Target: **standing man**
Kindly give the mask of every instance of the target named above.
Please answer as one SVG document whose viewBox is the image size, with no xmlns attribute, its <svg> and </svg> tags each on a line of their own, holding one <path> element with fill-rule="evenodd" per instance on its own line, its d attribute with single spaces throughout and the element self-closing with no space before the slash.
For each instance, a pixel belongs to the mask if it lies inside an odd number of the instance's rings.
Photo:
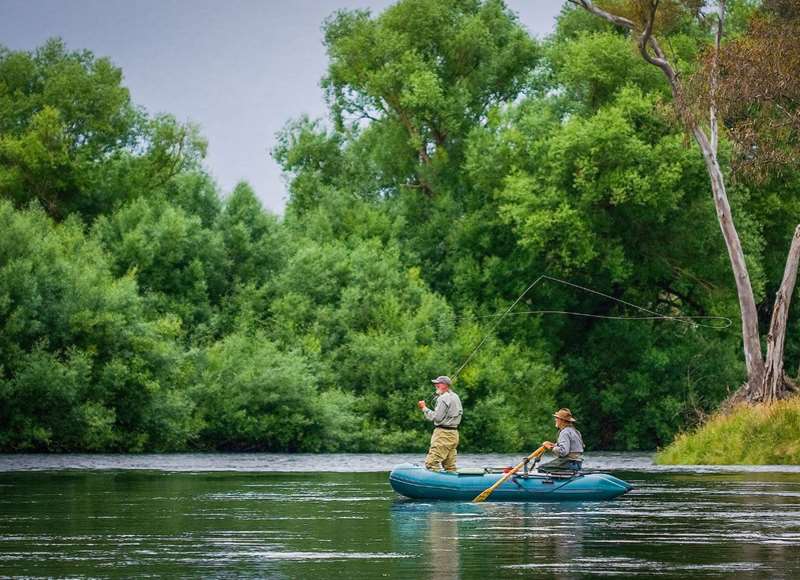
<svg viewBox="0 0 800 580">
<path fill-rule="evenodd" d="M 456 458 L 459 439 L 458 428 L 462 418 L 463 410 L 461 402 L 457 394 L 451 390 L 452 380 L 446 376 L 440 376 L 431 381 L 435 385 L 438 396 L 434 410 L 429 409 L 424 400 L 419 400 L 418 405 L 424 414 L 425 418 L 433 422 L 434 428 L 428 453 L 426 457 L 425 463 L 426 469 L 438 471 L 442 469 L 446 471 L 456 471 Z"/>
<path fill-rule="evenodd" d="M 554 414 L 555 426 L 560 430 L 557 443 L 546 441 L 542 443 L 545 448 L 555 454 L 557 458 L 538 467 L 538 471 L 555 471 L 562 470 L 579 471 L 582 465 L 584 446 L 581 434 L 574 426 L 576 420 L 568 408 L 561 408 Z"/>
</svg>

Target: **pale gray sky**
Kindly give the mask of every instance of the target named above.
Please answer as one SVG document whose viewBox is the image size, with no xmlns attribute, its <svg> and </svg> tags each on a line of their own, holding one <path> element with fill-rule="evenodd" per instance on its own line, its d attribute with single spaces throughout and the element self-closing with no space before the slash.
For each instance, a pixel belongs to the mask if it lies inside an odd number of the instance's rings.
<svg viewBox="0 0 800 580">
<path fill-rule="evenodd" d="M 135 102 L 153 113 L 164 112 L 198 123 L 210 143 L 206 165 L 226 193 L 241 179 L 249 181 L 267 208 L 280 213 L 285 205 L 286 189 L 278 167 L 268 154 L 275 141 L 275 134 L 290 119 L 306 114 L 312 117 L 326 116 L 325 106 L 319 83 L 327 65 L 320 27 L 323 19 L 339 8 L 370 8 L 374 15 L 393 3 L 387 0 L 0 0 L 0 44 L 12 49 L 32 49 L 55 35 L 64 39 L 70 49 L 89 49 L 121 66 Z M 551 31 L 563 0 L 505 0 L 532 34 L 542 37 Z"/>
</svg>

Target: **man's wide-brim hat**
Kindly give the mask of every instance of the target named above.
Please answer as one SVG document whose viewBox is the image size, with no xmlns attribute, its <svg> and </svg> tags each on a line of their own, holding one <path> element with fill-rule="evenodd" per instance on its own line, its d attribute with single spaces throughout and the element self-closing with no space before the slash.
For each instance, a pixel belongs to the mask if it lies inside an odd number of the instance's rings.
<svg viewBox="0 0 800 580">
<path fill-rule="evenodd" d="M 567 408 L 560 408 L 557 412 L 553 414 L 554 417 L 568 422 L 576 422 L 576 419 L 572 415 L 571 411 Z"/>
</svg>

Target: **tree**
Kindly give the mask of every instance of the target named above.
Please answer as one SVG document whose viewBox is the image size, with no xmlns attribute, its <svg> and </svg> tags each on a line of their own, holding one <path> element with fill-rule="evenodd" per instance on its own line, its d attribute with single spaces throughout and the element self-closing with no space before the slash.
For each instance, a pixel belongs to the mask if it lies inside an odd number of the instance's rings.
<svg viewBox="0 0 800 580">
<path fill-rule="evenodd" d="M 224 243 L 229 266 L 228 279 L 233 283 L 253 283 L 259 285 L 263 284 L 281 268 L 285 259 L 286 240 L 277 217 L 265 211 L 252 188 L 243 182 L 238 184 L 227 198 L 220 216 L 215 226 L 219 231 Z"/>
<path fill-rule="evenodd" d="M 111 215 L 99 217 L 93 228 L 93 234 L 110 255 L 114 273 L 118 276 L 133 275 L 150 305 L 159 313 L 176 315 L 186 324 L 186 329 L 197 332 L 210 323 L 215 308 L 229 289 L 231 281 L 226 278 L 227 258 L 221 233 L 213 229 L 204 227 L 199 216 L 187 212 L 161 197 L 136 199 Z"/>
<path fill-rule="evenodd" d="M 484 119 L 492 105 L 516 98 L 537 60 L 537 46 L 500 0 L 402 0 L 373 20 L 365 11 L 339 11 L 324 24 L 325 42 L 330 58 L 328 73 L 323 82 L 335 118 L 341 127 L 345 121 L 371 121 L 387 135 L 401 138 L 406 156 L 416 157 L 412 175 L 406 175 L 406 187 L 419 189 L 429 196 L 434 196 L 442 185 L 443 175 L 459 161 L 461 142 L 470 128 Z"/>
<path fill-rule="evenodd" d="M 684 82 L 679 72 L 662 48 L 654 33 L 657 26 L 666 26 L 670 20 L 689 15 L 705 21 L 705 2 L 692 2 L 648 0 L 632 0 L 621 4 L 611 3 L 613 8 L 606 10 L 589 0 L 569 0 L 574 4 L 612 24 L 635 34 L 640 54 L 645 61 L 661 70 L 671 89 L 674 104 L 682 122 L 697 144 L 703 156 L 710 181 L 719 222 L 728 251 L 739 299 L 747 379 L 741 391 L 750 400 L 773 400 L 786 394 L 791 385 L 783 370 L 783 355 L 788 309 L 797 274 L 797 264 L 800 257 L 800 226 L 796 229 L 788 256 L 783 280 L 777 296 L 767 339 L 768 344 L 766 362 L 762 354 L 756 303 L 748 269 L 738 232 L 734 223 L 723 171 L 718 154 L 720 134 L 717 96 L 719 89 L 719 67 L 726 11 L 726 0 L 717 0 L 713 42 L 710 51 L 710 70 L 707 100 L 709 104 L 707 120 L 704 124 L 690 99 Z"/>
<path fill-rule="evenodd" d="M 150 317 L 132 276 L 114 276 L 108 258 L 98 243 L 85 235 L 81 224 L 74 216 L 57 225 L 40 209 L 16 211 L 8 201 L 0 201 L 0 300 L 0 448 L 8 450 L 61 451 L 109 451 L 174 450 L 183 448 L 193 436 L 192 405 L 186 394 L 187 365 L 185 354 L 177 341 L 180 328 L 173 316 Z"/>
<path fill-rule="evenodd" d="M 373 18 L 366 12 L 339 11 L 324 24 L 325 40 L 331 62 L 323 82 L 338 136 L 344 143 L 342 158 L 325 157 L 330 161 L 318 174 L 327 178 L 329 169 L 342 162 L 346 175 L 357 175 L 353 194 L 371 199 L 394 198 L 390 214 L 396 218 L 403 252 L 421 265 L 422 274 L 435 291 L 448 294 L 456 290 L 455 279 L 460 276 L 453 256 L 480 252 L 479 247 L 465 251 L 455 248 L 468 238 L 494 238 L 499 224 L 470 214 L 486 202 L 488 192 L 474 190 L 463 178 L 462 164 L 470 131 L 487 122 L 493 110 L 519 97 L 528 87 L 542 51 L 502 0 L 402 0 Z M 464 269 L 471 269 L 480 258 L 464 256 Z M 320 145 L 332 145 L 332 138 L 304 141 Z M 311 172 L 304 172 L 305 179 L 294 180 L 299 185 L 308 183 Z M 468 235 L 459 237 L 462 219 Z M 362 178 L 365 171 L 371 178 Z M 512 248 L 508 235 L 505 241 Z"/>
<path fill-rule="evenodd" d="M 195 126 L 177 123 L 169 114 L 150 118 L 131 102 L 128 89 L 122 85 L 122 71 L 105 58 L 97 58 L 89 51 L 69 52 L 61 40 L 51 40 L 34 52 L 12 51 L 0 47 L 0 197 L 12 200 L 17 207 L 27 207 L 31 200 L 41 204 L 52 218 L 60 219 L 76 212 L 88 220 L 120 206 L 123 202 L 162 188 L 174 177 L 191 167 L 196 167 L 206 150 Z"/>
</svg>

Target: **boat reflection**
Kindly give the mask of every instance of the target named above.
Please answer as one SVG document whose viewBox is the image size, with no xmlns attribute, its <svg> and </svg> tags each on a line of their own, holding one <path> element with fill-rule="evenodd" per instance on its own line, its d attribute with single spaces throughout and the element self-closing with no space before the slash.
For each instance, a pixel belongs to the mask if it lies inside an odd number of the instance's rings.
<svg viewBox="0 0 800 580">
<path fill-rule="evenodd" d="M 409 500 L 396 500 L 391 509 L 392 546 L 395 551 L 418 554 L 430 578 L 455 578 L 496 573 L 498 566 L 514 566 L 524 562 L 524 567 L 547 572 L 550 577 L 571 577 L 566 573 L 570 563 L 582 558 L 584 541 L 588 525 L 587 504 L 580 502 L 555 504 L 551 503 L 488 503 L 480 504 L 449 502 L 421 502 Z"/>
</svg>

